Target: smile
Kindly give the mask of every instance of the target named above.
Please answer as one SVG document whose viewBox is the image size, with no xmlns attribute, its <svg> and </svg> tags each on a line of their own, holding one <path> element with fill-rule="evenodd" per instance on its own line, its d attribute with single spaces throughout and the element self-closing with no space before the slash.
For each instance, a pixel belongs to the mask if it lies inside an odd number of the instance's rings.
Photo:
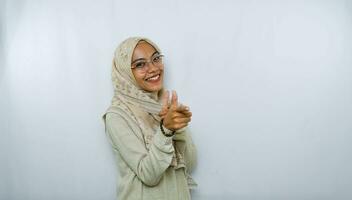
<svg viewBox="0 0 352 200">
<path fill-rule="evenodd" d="M 144 80 L 149 81 L 156 81 L 160 79 L 160 74 L 157 74 L 153 76 L 146 79 Z"/>
</svg>

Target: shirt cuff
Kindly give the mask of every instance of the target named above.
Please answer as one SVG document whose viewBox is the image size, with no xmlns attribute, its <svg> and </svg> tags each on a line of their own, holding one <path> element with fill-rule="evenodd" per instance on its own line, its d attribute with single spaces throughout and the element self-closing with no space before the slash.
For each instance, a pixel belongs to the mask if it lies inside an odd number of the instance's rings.
<svg viewBox="0 0 352 200">
<path fill-rule="evenodd" d="M 162 125 L 163 129 L 165 133 L 165 134 L 170 135 L 175 131 L 173 131 L 171 130 L 166 128 L 164 125 Z"/>
<path fill-rule="evenodd" d="M 159 147 L 158 148 L 163 150 L 164 152 L 168 152 L 170 153 L 174 151 L 173 142 L 172 144 L 173 138 L 175 136 L 172 136 L 168 137 L 163 134 L 160 129 L 159 129 L 155 135 L 154 136 L 154 144 Z"/>
</svg>

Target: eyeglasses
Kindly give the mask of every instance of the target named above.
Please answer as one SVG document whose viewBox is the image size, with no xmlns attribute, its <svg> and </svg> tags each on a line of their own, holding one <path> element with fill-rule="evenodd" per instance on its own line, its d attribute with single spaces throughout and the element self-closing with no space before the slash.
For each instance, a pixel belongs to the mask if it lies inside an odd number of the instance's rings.
<svg viewBox="0 0 352 200">
<path fill-rule="evenodd" d="M 154 54 L 149 61 L 143 58 L 139 59 L 136 60 L 132 62 L 131 70 L 132 69 L 134 69 L 138 71 L 138 72 L 145 73 L 149 68 L 149 63 L 153 64 L 154 66 L 161 67 L 163 64 L 163 59 L 164 55 L 158 54 Z"/>
</svg>

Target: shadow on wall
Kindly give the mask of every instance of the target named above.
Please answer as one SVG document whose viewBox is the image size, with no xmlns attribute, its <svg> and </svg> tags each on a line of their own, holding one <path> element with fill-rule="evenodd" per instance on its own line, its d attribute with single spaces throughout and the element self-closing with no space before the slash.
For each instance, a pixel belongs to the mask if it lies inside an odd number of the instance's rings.
<svg viewBox="0 0 352 200">
<path fill-rule="evenodd" d="M 4 31 L 5 27 L 5 9 L 3 5 L 0 5 L 0 82 L 1 82 L 4 72 L 4 67 L 6 62 L 5 61 L 4 49 L 5 43 L 4 45 L 5 39 L 4 40 L 5 29 Z M 6 5 L 6 0 L 5 3 Z"/>
<path fill-rule="evenodd" d="M 11 40 L 10 36 L 14 36 L 17 30 L 19 29 L 20 23 L 19 24 L 24 9 L 23 9 L 27 3 L 26 1 L 22 0 L 11 0 L 11 4 L 9 0 L 3 0 L 0 4 L 0 83 L 3 79 L 3 78 L 7 64 L 7 55 L 6 51 L 7 47 L 9 47 L 11 43 L 7 42 Z"/>
</svg>

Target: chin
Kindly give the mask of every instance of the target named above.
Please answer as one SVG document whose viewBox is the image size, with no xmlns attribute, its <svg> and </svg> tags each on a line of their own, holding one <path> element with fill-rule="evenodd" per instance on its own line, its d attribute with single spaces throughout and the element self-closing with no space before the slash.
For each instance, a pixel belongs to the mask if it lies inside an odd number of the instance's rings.
<svg viewBox="0 0 352 200">
<path fill-rule="evenodd" d="M 162 88 L 162 84 L 161 84 L 157 86 L 151 86 L 153 87 L 149 86 L 148 88 L 148 86 L 143 89 L 149 92 L 156 92 L 160 91 L 163 87 Z"/>
</svg>

